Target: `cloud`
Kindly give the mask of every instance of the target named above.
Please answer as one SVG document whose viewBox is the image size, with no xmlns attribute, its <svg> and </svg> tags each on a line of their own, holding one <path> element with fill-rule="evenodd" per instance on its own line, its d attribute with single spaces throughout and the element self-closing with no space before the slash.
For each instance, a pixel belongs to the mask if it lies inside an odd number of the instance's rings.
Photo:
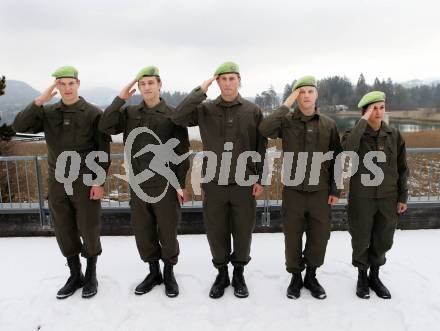
<svg viewBox="0 0 440 331">
<path fill-rule="evenodd" d="M 0 36 L 3 50 L 0 54 L 1 69 L 9 78 L 24 80 L 40 90 L 50 83 L 49 73 L 59 66 L 71 63 L 79 68 L 83 86 L 106 86 L 119 89 L 142 67 L 153 63 L 160 67 L 166 89 L 187 91 L 209 77 L 221 61 L 232 60 L 238 62 L 242 70 L 244 95 L 253 95 L 272 84 L 280 92 L 284 84 L 303 74 L 313 74 L 320 78 L 330 75 L 346 75 L 354 81 L 362 71 L 371 82 L 375 76 L 400 80 L 437 76 L 439 71 L 440 44 L 438 38 L 440 23 L 436 16 L 440 6 L 435 0 L 423 0 L 405 3 L 397 0 L 348 0 L 336 1 L 314 0 L 300 2 L 275 0 L 267 1 L 193 1 L 63 1 L 19 1 L 3 0 L 0 6 L 1 17 Z"/>
</svg>

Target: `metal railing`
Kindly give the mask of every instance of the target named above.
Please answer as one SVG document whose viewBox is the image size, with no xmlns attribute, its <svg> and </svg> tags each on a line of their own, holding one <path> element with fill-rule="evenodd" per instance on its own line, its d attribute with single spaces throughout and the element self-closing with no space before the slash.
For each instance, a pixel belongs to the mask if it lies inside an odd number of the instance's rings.
<svg viewBox="0 0 440 331">
<path fill-rule="evenodd" d="M 47 191 L 47 158 L 43 156 L 2 156 L 0 160 L 0 213 L 29 212 L 40 212 L 41 224 L 46 226 L 50 223 L 47 218 L 48 212 Z M 440 148 L 407 148 L 410 176 L 408 181 L 410 201 L 440 201 Z M 103 208 L 110 208 L 114 209 L 129 208 L 130 192 L 128 183 L 124 179 L 125 172 L 123 154 L 111 154 L 112 161 L 105 186 L 106 194 L 102 201 Z M 263 218 L 269 211 L 269 206 L 280 205 L 282 196 L 281 169 L 281 160 L 277 159 L 274 164 L 272 181 L 270 186 L 265 186 L 263 194 L 257 201 L 258 205 L 264 207 Z M 201 207 L 202 196 L 194 194 L 190 184 L 190 172 L 187 179 L 187 187 L 190 193 L 190 200 L 184 204 L 184 207 Z M 346 184 L 341 198 L 346 197 L 347 187 Z M 191 170 L 193 165 L 193 157 L 191 157 Z"/>
</svg>

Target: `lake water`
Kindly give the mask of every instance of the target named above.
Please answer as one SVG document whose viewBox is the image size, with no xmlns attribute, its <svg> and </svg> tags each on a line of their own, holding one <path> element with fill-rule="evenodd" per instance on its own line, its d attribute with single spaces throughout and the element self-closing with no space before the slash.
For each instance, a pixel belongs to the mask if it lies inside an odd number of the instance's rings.
<svg viewBox="0 0 440 331">
<path fill-rule="evenodd" d="M 393 119 L 395 120 L 390 120 L 390 126 L 397 128 L 400 132 L 414 132 L 425 131 L 440 130 L 440 123 L 434 122 L 427 122 L 411 120 L 400 120 Z M 338 128 L 338 131 L 342 133 L 352 128 L 359 119 L 361 117 L 349 116 L 337 116 L 333 114 L 325 114 L 327 115 L 335 120 Z M 200 140 L 200 133 L 198 127 L 188 127 L 189 135 L 190 140 Z M 112 136 L 114 142 L 122 142 L 122 134 L 118 134 L 120 135 Z"/>
<path fill-rule="evenodd" d="M 389 119 L 389 125 L 397 129 L 402 132 L 414 132 L 425 131 L 440 130 L 440 123 L 435 122 L 421 121 L 406 119 Z M 326 115 L 334 119 L 338 127 L 338 131 L 343 132 L 352 128 L 358 120 L 359 120 L 360 116 L 339 116 L 332 114 L 326 113 Z"/>
</svg>

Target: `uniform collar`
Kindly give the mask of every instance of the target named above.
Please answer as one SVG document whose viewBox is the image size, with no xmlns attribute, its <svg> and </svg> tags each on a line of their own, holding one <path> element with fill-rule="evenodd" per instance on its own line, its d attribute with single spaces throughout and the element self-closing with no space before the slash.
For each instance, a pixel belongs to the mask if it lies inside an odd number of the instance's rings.
<svg viewBox="0 0 440 331">
<path fill-rule="evenodd" d="M 55 109 L 59 110 L 61 109 L 65 112 L 74 112 L 78 110 L 84 111 L 85 110 L 86 102 L 83 97 L 79 96 L 79 100 L 75 103 L 70 105 L 65 105 L 61 100 L 55 104 Z"/>
<path fill-rule="evenodd" d="M 239 105 L 243 104 L 243 99 L 239 93 L 236 98 L 233 101 L 229 102 L 226 101 L 222 99 L 221 95 L 216 98 L 214 102 L 217 106 L 218 105 L 225 107 L 231 107 L 235 105 Z"/>
<path fill-rule="evenodd" d="M 143 111 L 154 111 L 162 113 L 166 113 L 167 107 L 166 103 L 165 102 L 162 98 L 160 98 L 160 102 L 155 106 L 151 108 L 148 108 L 143 99 L 141 102 L 137 107 L 138 110 Z"/>
<path fill-rule="evenodd" d="M 392 129 L 386 124 L 387 123 L 383 121 L 382 120 L 380 129 L 378 131 L 374 131 L 372 127 L 368 124 L 366 129 L 366 133 L 373 136 L 377 136 L 381 137 L 386 136 L 391 133 L 392 133 Z"/>
<path fill-rule="evenodd" d="M 382 121 L 380 130 L 382 130 L 388 133 L 392 133 L 392 129 L 390 128 L 386 122 Z"/>
<path fill-rule="evenodd" d="M 295 107 L 294 111 L 293 112 L 293 116 L 292 114 L 293 119 L 297 119 L 300 120 L 305 116 L 298 107 Z M 320 114 L 316 106 L 315 108 L 315 112 L 311 115 L 314 119 L 315 118 L 319 119 L 320 115 Z"/>
</svg>

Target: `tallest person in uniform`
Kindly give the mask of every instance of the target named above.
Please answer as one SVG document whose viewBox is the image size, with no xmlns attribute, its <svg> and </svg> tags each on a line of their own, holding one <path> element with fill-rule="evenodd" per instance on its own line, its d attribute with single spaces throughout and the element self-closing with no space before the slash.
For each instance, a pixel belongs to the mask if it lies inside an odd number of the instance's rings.
<svg viewBox="0 0 440 331">
<path fill-rule="evenodd" d="M 331 228 L 331 206 L 338 202 L 340 192 L 336 184 L 339 179 L 334 177 L 334 169 L 336 157 L 342 150 L 336 124 L 333 120 L 319 112 L 316 106 L 318 95 L 316 79 L 312 76 L 306 76 L 297 80 L 293 87 L 292 93 L 278 109 L 264 119 L 259 128 L 261 133 L 268 138 L 282 138 L 283 153 L 293 153 L 291 172 L 286 174 L 290 177 L 299 178 L 301 171 L 304 176 L 302 182 L 297 184 L 291 183 L 283 187 L 282 213 L 283 230 L 285 237 L 286 270 L 293 275 L 287 290 L 287 297 L 293 299 L 299 298 L 303 286 L 310 290 L 312 296 L 318 299 L 326 299 L 326 292 L 317 280 L 316 275 L 317 268 L 323 265 Z M 314 182 L 313 167 L 315 153 L 329 153 L 333 153 L 329 159 L 321 164 Z M 302 164 L 299 157 L 299 153 L 305 153 L 307 160 Z M 303 251 L 303 237 L 306 233 L 306 241 Z M 290 110 L 296 100 L 297 106 L 294 110 Z M 301 272 L 306 269 L 304 281 Z"/>
<path fill-rule="evenodd" d="M 178 107 L 172 118 L 176 124 L 184 126 L 199 126 L 204 150 L 214 152 L 217 156 L 217 163 L 216 174 L 211 182 L 202 184 L 204 196 L 204 221 L 212 256 L 212 262 L 218 270 L 218 275 L 209 293 L 211 298 L 218 298 L 223 296 L 225 288 L 230 285 L 227 263 L 231 262 L 234 267 L 232 283 L 235 295 L 240 298 L 247 297 L 249 293 L 245 282 L 243 272 L 250 259 L 250 252 L 252 233 L 255 225 L 256 209 L 256 197 L 262 193 L 262 187 L 260 183 L 267 141 L 258 131 L 258 126 L 262 119 L 262 112 L 256 105 L 242 98 L 238 91 L 241 82 L 241 78 L 238 65 L 232 62 L 226 62 L 217 69 L 214 76 L 192 91 L 182 102 Z M 248 160 L 245 171 L 246 176 L 255 175 L 260 179 L 252 186 L 241 186 L 236 183 L 235 173 L 238 157 L 244 151 L 254 151 L 260 154 L 261 162 L 252 162 Z M 229 146 L 233 143 L 231 165 L 228 179 L 226 183 L 219 183 L 219 166 L 225 146 Z M 203 102 L 207 99 L 206 92 L 215 79 L 221 91 L 221 95 L 214 100 Z M 231 234 L 233 239 L 233 246 L 231 251 Z"/>
<path fill-rule="evenodd" d="M 102 114 L 101 110 L 89 103 L 77 94 L 81 83 L 78 77 L 78 72 L 74 67 L 66 66 L 58 69 L 52 75 L 56 80 L 42 95 L 38 97 L 25 109 L 16 116 L 13 126 L 17 132 L 30 132 L 35 133 L 44 132 L 48 151 L 48 197 L 50 214 L 53 222 L 56 238 L 62 253 L 66 258 L 71 273 L 66 285 L 57 292 L 57 299 L 63 299 L 71 295 L 79 288 L 83 287 L 82 297 L 87 298 L 94 296 L 97 292 L 96 266 L 97 258 L 102 252 L 100 240 L 100 219 L 101 205 L 100 200 L 103 196 L 105 189 L 101 186 L 86 186 L 83 182 L 83 174 L 89 174 L 90 170 L 85 165 L 85 158 L 91 151 L 104 151 L 109 157 L 110 147 L 110 137 L 98 131 L 98 123 Z M 58 156 L 65 151 L 77 151 L 81 157 L 80 175 L 73 183 L 73 195 L 69 195 L 65 192 L 64 185 L 55 179 L 55 168 Z M 88 259 L 85 276 L 82 274 L 79 254 Z M 61 93 L 61 101 L 47 105 L 56 93 L 55 88 Z M 108 158 L 108 162 L 100 162 L 101 166 L 107 171 L 110 163 Z"/>
</svg>

